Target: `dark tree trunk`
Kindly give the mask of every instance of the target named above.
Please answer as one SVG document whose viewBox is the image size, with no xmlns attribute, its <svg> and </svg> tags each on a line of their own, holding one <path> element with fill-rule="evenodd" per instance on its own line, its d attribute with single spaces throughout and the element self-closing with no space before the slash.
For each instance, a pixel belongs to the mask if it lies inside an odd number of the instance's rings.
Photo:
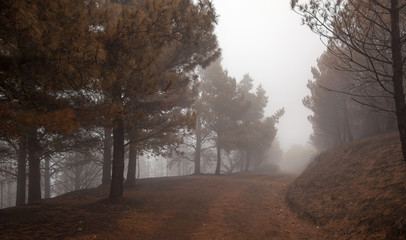
<svg viewBox="0 0 406 240">
<path fill-rule="evenodd" d="M 113 154 L 112 175 L 110 191 L 110 199 L 117 199 L 122 198 L 123 194 L 123 188 L 124 166 L 124 155 L 125 151 L 124 140 L 124 114 L 123 109 L 118 109 L 115 117 L 113 123 Z M 121 91 L 120 86 L 117 85 L 113 87 L 112 96 L 117 105 L 123 107 L 121 100 Z"/>
<path fill-rule="evenodd" d="M 217 140 L 217 161 L 216 166 L 215 175 L 220 175 L 221 163 L 221 146 L 219 142 L 219 140 Z"/>
<path fill-rule="evenodd" d="M 74 190 L 76 191 L 81 189 L 81 174 L 83 170 L 83 166 L 79 165 L 80 166 L 75 166 L 74 169 Z"/>
<path fill-rule="evenodd" d="M 26 190 L 26 170 L 27 150 L 27 136 L 28 135 L 24 134 L 23 135 L 20 139 L 19 144 L 18 165 L 17 180 L 16 201 L 16 206 L 19 206 L 25 204 Z"/>
<path fill-rule="evenodd" d="M 113 155 L 112 176 L 110 192 L 110 199 L 120 199 L 123 195 L 123 184 L 124 162 L 124 154 L 125 150 L 124 145 L 124 126 L 122 118 L 117 118 L 114 120 L 115 126 L 113 130 Z"/>
<path fill-rule="evenodd" d="M 4 193 L 3 195 L 4 184 L 2 181 L 0 184 L 0 195 L 1 193 L 0 198 L 0 208 L 3 208 L 3 199 Z"/>
<path fill-rule="evenodd" d="M 201 119 L 200 115 L 197 116 L 196 135 L 196 144 L 195 159 L 194 174 L 197 175 L 201 174 L 201 167 L 200 169 L 201 161 L 201 140 L 202 142 L 201 135 Z"/>
<path fill-rule="evenodd" d="M 137 163 L 137 168 L 136 166 L 137 174 L 137 178 L 140 178 L 140 160 L 138 160 Z"/>
<path fill-rule="evenodd" d="M 103 160 L 103 166 L 102 181 L 102 185 L 107 185 L 111 183 L 111 163 L 112 165 L 111 158 L 112 138 L 111 133 L 111 129 L 105 126 L 104 131 L 104 138 L 103 145 L 104 143 Z"/>
<path fill-rule="evenodd" d="M 246 152 L 247 154 L 246 159 L 246 163 L 244 171 L 247 172 L 249 171 L 250 160 L 251 156 L 250 150 L 247 150 Z"/>
<path fill-rule="evenodd" d="M 242 150 L 240 150 L 241 155 L 240 160 L 241 165 L 240 168 L 240 172 L 243 172 L 244 168 L 244 161 L 245 163 L 244 158 L 244 151 Z"/>
<path fill-rule="evenodd" d="M 41 199 L 41 186 L 40 181 L 41 183 L 40 164 L 39 143 L 37 133 L 37 128 L 32 128 L 28 130 L 28 153 L 29 171 L 29 175 L 28 198 L 28 202 L 31 203 Z"/>
<path fill-rule="evenodd" d="M 127 186 L 131 187 L 135 185 L 136 181 L 136 174 L 137 156 L 137 152 L 135 144 L 130 144 L 129 151 L 129 156 L 128 169 L 126 182 L 126 186 Z"/>
<path fill-rule="evenodd" d="M 404 161 L 406 161 L 406 107 L 404 94 L 403 81 L 403 62 L 402 55 L 400 31 L 399 26 L 399 4 L 398 0 L 391 0 L 391 35 L 392 65 L 393 73 L 392 80 L 394 88 L 394 96 L 397 120 Z"/>
<path fill-rule="evenodd" d="M 48 156 L 45 159 L 44 179 L 44 183 L 45 193 L 44 198 L 49 198 L 51 197 L 50 190 L 50 160 Z"/>
</svg>

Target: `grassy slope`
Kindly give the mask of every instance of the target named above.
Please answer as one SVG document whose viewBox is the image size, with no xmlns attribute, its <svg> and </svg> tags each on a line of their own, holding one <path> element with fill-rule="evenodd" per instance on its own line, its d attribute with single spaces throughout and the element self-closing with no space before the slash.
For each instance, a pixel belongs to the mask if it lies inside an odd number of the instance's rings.
<svg viewBox="0 0 406 240">
<path fill-rule="evenodd" d="M 406 239 L 406 164 L 402 159 L 401 150 L 397 134 L 388 134 L 359 140 L 326 151 L 320 154 L 290 186 L 288 190 L 287 200 L 291 207 L 302 216 L 323 227 L 333 239 Z"/>
</svg>

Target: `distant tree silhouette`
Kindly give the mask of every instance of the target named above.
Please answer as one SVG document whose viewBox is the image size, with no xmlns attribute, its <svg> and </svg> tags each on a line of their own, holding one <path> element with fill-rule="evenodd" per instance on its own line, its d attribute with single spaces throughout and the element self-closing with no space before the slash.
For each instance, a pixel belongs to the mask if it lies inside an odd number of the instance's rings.
<svg viewBox="0 0 406 240">
<path fill-rule="evenodd" d="M 389 96 L 394 100 L 395 110 L 404 159 L 406 162 L 406 106 L 404 88 L 405 50 L 404 45 L 406 16 L 405 11 L 406 5 L 404 1 L 394 0 L 388 1 L 380 0 L 368 1 L 370 0 L 330 1 L 318 0 L 303 4 L 296 0 L 292 0 L 291 4 L 294 9 L 303 16 L 303 22 L 324 39 L 326 39 L 328 50 L 339 59 L 336 66 L 340 69 L 358 73 L 358 83 L 367 90 L 369 84 L 374 83 L 380 87 L 379 95 L 365 94 L 366 98 L 384 98 Z"/>
</svg>

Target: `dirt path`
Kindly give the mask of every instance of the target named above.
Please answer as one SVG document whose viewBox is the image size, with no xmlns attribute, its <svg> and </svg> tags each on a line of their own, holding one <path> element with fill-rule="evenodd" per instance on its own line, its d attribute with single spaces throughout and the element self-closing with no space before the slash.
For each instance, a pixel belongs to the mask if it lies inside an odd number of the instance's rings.
<svg viewBox="0 0 406 240">
<path fill-rule="evenodd" d="M 193 239 L 284 239 L 322 239 L 317 227 L 297 218 L 289 209 L 284 200 L 285 192 L 288 183 L 294 180 L 290 177 L 282 176 L 257 176 L 247 175 L 243 177 L 239 176 L 237 181 L 224 182 L 227 188 L 221 191 L 217 199 L 210 203 L 210 209 L 208 214 L 208 218 L 196 232 Z M 220 182 L 218 188 L 222 188 Z"/>
<path fill-rule="evenodd" d="M 285 240 L 290 239 L 324 239 L 317 227 L 296 217 L 290 210 L 285 202 L 285 196 L 287 185 L 295 179 L 291 176 L 277 175 L 254 175 L 250 174 L 229 176 L 210 176 L 188 177 L 186 181 L 170 183 L 159 182 L 142 185 L 140 193 L 135 193 L 139 197 L 144 193 L 145 198 L 151 200 L 142 208 L 146 211 L 132 219 L 125 220 L 125 226 L 133 226 L 133 232 L 127 232 L 126 236 L 136 236 L 140 239 L 192 239 L 196 240 L 245 239 L 270 239 L 274 240 L 281 239 Z M 136 223 L 140 223 L 140 217 L 149 216 L 145 223 L 151 221 L 155 216 L 154 224 L 146 224 L 142 229 Z"/>
<path fill-rule="evenodd" d="M 285 201 L 286 187 L 293 181 L 294 177 L 281 175 L 267 175 L 240 174 L 228 176 L 196 176 L 140 180 L 135 188 L 125 189 L 123 200 L 117 203 L 111 203 L 105 200 L 109 190 L 104 188 L 75 192 L 53 199 L 46 200 L 38 204 L 0 211 L 0 239 L 80 239 L 84 240 L 93 239 L 185 240 L 262 239 L 282 240 L 295 239 L 326 239 L 317 227 L 296 217 L 289 209 Z"/>
</svg>

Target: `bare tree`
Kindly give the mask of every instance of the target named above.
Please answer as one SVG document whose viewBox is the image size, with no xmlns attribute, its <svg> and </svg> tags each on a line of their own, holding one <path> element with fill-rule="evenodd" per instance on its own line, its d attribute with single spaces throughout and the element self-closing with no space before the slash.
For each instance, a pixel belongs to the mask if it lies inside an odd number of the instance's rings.
<svg viewBox="0 0 406 240">
<path fill-rule="evenodd" d="M 393 0 L 389 1 L 379 0 L 349 0 L 345 1 L 339 0 L 332 1 L 322 0 L 312 0 L 306 3 L 301 3 L 297 0 L 291 0 L 291 7 L 303 16 L 303 23 L 307 24 L 313 32 L 317 33 L 326 43 L 328 50 L 337 56 L 339 60 L 335 65 L 339 69 L 358 73 L 359 86 L 367 89 L 371 85 L 375 84 L 380 90 L 378 94 L 370 94 L 371 92 L 365 91 L 367 99 L 373 98 L 377 99 L 390 97 L 394 100 L 395 110 L 404 158 L 406 162 L 406 106 L 403 83 L 404 77 L 404 68 L 406 60 L 404 52 L 405 32 L 406 0 Z"/>
</svg>

